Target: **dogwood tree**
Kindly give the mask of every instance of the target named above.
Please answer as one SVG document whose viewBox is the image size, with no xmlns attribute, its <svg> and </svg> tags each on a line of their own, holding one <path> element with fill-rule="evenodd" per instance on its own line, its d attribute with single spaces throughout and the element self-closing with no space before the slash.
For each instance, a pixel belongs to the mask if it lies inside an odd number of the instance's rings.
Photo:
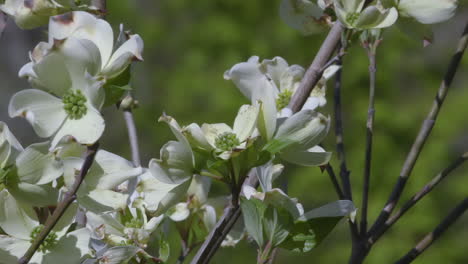
<svg viewBox="0 0 468 264">
<path fill-rule="evenodd" d="M 398 211 L 394 210 L 418 157 L 431 131 L 468 42 L 468 32 L 466 28 L 430 111 L 409 153 L 393 191 L 376 221 L 370 225 L 367 218 L 372 153 L 376 72 L 376 53 L 387 29 L 398 24 L 401 17 L 409 17 L 414 24 L 432 24 L 451 19 L 457 8 L 457 0 L 375 0 L 282 0 L 279 8 L 282 19 L 289 25 L 306 35 L 329 29 L 328 35 L 309 68 L 289 63 L 282 57 L 261 60 L 256 55 L 234 65 L 227 65 L 223 76 L 249 100 L 249 104 L 241 105 L 232 123 L 179 124 L 174 117 L 161 112 L 160 122 L 166 123 L 174 138 L 162 146 L 159 155 L 142 167 L 132 110 L 137 106 L 130 92 L 130 65 L 143 62 L 144 39 L 121 29 L 116 35 L 105 18 L 105 1 L 37 0 L 4 0 L 0 7 L 21 28 L 28 29 L 48 25 L 48 38 L 30 51 L 30 60 L 19 71 L 19 76 L 28 80 L 30 87 L 19 91 L 11 97 L 8 109 L 10 117 L 24 118 L 43 141 L 23 147 L 3 120 L 0 124 L 0 263 L 166 263 L 174 255 L 178 255 L 178 263 L 208 263 L 220 247 L 235 247 L 240 240 L 248 239 L 257 246 L 257 264 L 273 263 L 276 249 L 308 252 L 318 246 L 337 224 L 348 222 L 352 239 L 351 263 L 362 263 L 376 242 L 401 216 L 430 191 L 441 179 L 437 178 Z M 360 207 L 353 202 L 346 164 L 340 166 L 341 184 L 336 177 L 330 159 L 333 154 L 344 160 L 340 104 L 337 100 L 333 117 L 322 108 L 331 101 L 327 94 L 327 82 L 342 70 L 341 59 L 352 45 L 362 45 L 368 53 L 370 86 L 364 171 L 364 195 Z M 289 164 L 318 167 L 330 174 L 338 199 L 317 208 L 305 208 L 297 198 L 291 197 L 275 181 Z M 101 112 L 104 108 L 115 106 L 126 114 L 133 161 L 99 148 L 99 142 L 105 129 L 112 129 Z M 397 263 L 409 263 L 431 245 L 468 207 L 466 198 L 444 219 L 440 225 Z M 174 252 L 168 239 L 170 222 L 174 225 L 182 242 L 182 253 Z M 336 122 L 337 153 L 322 144 L 329 133 L 332 120 Z M 212 182 L 224 184 L 229 191 L 214 198 Z M 465 154 L 452 168 L 467 159 Z"/>
</svg>

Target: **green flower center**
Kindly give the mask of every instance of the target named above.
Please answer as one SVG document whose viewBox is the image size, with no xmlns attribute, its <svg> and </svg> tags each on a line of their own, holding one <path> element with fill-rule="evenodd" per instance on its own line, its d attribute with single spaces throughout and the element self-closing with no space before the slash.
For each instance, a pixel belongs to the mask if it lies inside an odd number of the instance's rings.
<svg viewBox="0 0 468 264">
<path fill-rule="evenodd" d="M 360 15 L 360 13 L 356 13 L 358 12 L 354 13 L 351 13 L 347 14 L 346 19 L 346 20 L 349 24 L 353 25 L 359 17 Z"/>
<path fill-rule="evenodd" d="M 125 227 L 130 228 L 141 228 L 143 226 L 143 222 L 140 220 L 134 218 L 129 221 L 125 223 Z"/>
<path fill-rule="evenodd" d="M 276 102 L 277 110 L 280 110 L 286 107 L 289 103 L 291 99 L 292 95 L 292 91 L 288 89 L 286 90 L 283 91 L 283 92 L 279 94 L 277 100 L 276 98 Z"/>
<path fill-rule="evenodd" d="M 225 132 L 217 137 L 215 141 L 215 146 L 219 149 L 224 151 L 228 151 L 231 150 L 240 144 L 240 142 L 236 135 L 237 134 L 235 134 L 231 132 Z"/>
<path fill-rule="evenodd" d="M 87 100 L 86 98 L 81 91 L 82 90 L 69 90 L 63 97 L 64 108 L 70 119 L 74 119 L 77 120 L 82 118 L 87 112 L 87 108 L 85 104 Z"/>
<path fill-rule="evenodd" d="M 53 231 L 51 231 L 44 240 L 39 247 L 39 251 L 44 253 L 50 249 L 57 244 L 58 240 L 58 238 L 57 234 Z M 38 225 L 40 226 L 35 227 L 31 233 L 30 236 L 31 240 L 31 244 L 33 242 L 43 229 L 45 227 L 42 225 Z"/>
</svg>

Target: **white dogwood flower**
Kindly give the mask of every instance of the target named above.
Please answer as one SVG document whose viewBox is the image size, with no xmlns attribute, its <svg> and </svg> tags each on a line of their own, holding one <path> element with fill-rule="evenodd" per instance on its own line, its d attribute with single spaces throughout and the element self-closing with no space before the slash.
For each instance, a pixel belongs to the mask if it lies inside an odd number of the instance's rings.
<svg viewBox="0 0 468 264">
<path fill-rule="evenodd" d="M 86 12 L 78 11 L 66 13 L 62 15 L 51 17 L 49 24 L 49 37 L 48 42 L 41 42 L 36 46 L 31 54 L 31 62 L 23 66 L 19 73 L 20 77 L 27 77 L 32 84 L 37 88 L 50 90 L 53 88 L 43 83 L 43 79 L 56 78 L 65 78 L 58 75 L 57 71 L 62 72 L 65 70 L 56 67 L 63 67 L 61 63 L 56 63 L 57 59 L 63 61 L 71 74 L 71 78 L 78 76 L 79 78 L 86 73 L 92 76 L 100 76 L 106 79 L 111 79 L 117 76 L 125 70 L 133 60 L 142 60 L 143 41 L 139 35 L 130 35 L 128 40 L 124 42 L 121 46 L 114 50 L 114 33 L 109 23 Z M 60 49 L 55 48 L 59 42 L 63 47 Z"/>
<path fill-rule="evenodd" d="M 95 159 L 77 193 L 77 199 L 79 204 L 88 210 L 97 213 L 127 208 L 128 194 L 119 192 L 115 190 L 121 183 L 138 176 L 143 172 L 141 167 L 135 168 L 131 162 L 115 154 L 100 149 L 96 154 Z M 65 170 L 64 175 L 65 188 L 71 188 L 75 181 L 75 176 L 80 170 L 84 161 L 83 159 L 76 157 L 66 157 L 64 161 Z"/>
<path fill-rule="evenodd" d="M 386 9 L 379 3 L 365 7 L 364 8 L 365 0 L 334 0 L 335 13 L 336 13 L 338 19 L 348 28 L 362 29 L 385 28 L 393 25 L 396 21 L 398 17 L 398 13 L 397 9 L 393 7 Z"/>
<path fill-rule="evenodd" d="M 11 196 L 7 190 L 0 191 L 0 226 L 7 235 L 0 235 L 0 258 L 3 263 L 17 263 L 31 245 L 33 241 L 43 228 L 31 207 L 25 207 L 19 203 Z M 34 264 L 47 263 L 61 263 L 66 258 L 68 263 L 76 264 L 81 263 L 80 259 L 90 252 L 88 246 L 90 238 L 90 233 L 86 228 L 78 229 L 69 233 L 66 233 L 73 221 L 78 207 L 76 203 L 68 208 L 41 245 L 32 257 L 30 263 Z"/>
<path fill-rule="evenodd" d="M 53 149 L 64 136 L 71 136 L 78 142 L 82 144 L 93 144 L 99 139 L 103 132 L 105 127 L 104 120 L 100 114 L 100 110 L 104 101 L 104 92 L 101 88 L 102 84 L 89 77 L 85 78 L 72 82 L 67 80 L 58 85 L 54 86 L 54 95 L 41 90 L 31 89 L 24 90 L 17 93 L 11 98 L 8 110 L 10 117 L 24 117 L 32 126 L 37 135 L 44 138 L 53 137 L 51 144 Z"/>
</svg>

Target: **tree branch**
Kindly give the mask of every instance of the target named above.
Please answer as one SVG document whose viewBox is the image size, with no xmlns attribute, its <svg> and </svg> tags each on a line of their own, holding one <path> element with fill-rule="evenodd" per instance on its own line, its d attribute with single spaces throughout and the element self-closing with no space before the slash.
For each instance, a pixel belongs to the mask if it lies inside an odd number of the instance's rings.
<svg viewBox="0 0 468 264">
<path fill-rule="evenodd" d="M 375 233 L 369 234 L 369 238 L 368 242 L 372 245 L 394 224 L 410 209 L 420 201 L 424 197 L 430 192 L 443 180 L 453 171 L 463 164 L 468 158 L 468 152 L 466 152 L 447 167 L 443 170 L 410 199 L 396 212 L 386 221 L 382 228 L 378 229 Z"/>
<path fill-rule="evenodd" d="M 343 128 L 342 106 L 341 99 L 342 75 L 342 69 L 339 69 L 335 75 L 334 100 L 335 133 L 336 141 L 336 145 L 338 158 L 340 162 L 340 178 L 342 183 L 343 189 L 343 195 L 345 199 L 352 200 L 352 189 L 348 171 L 346 163 L 346 159 L 344 143 Z M 342 61 L 341 57 L 336 65 L 342 66 Z"/>
<path fill-rule="evenodd" d="M 332 166 L 329 163 L 324 166 L 329 176 L 332 183 L 337 194 L 339 199 L 341 200 L 345 199 L 345 197 L 342 190 L 341 189 L 337 179 L 336 175 Z"/>
<path fill-rule="evenodd" d="M 465 26 L 463 33 L 458 43 L 458 46 L 456 52 L 453 56 L 443 80 L 439 88 L 430 111 L 422 125 L 414 143 L 413 144 L 409 153 L 406 158 L 399 177 L 387 202 L 370 230 L 370 233 L 383 226 L 394 209 L 400 198 L 407 181 L 412 171 L 421 151 L 431 132 L 434 126 L 443 103 L 445 99 L 458 68 L 468 43 L 468 22 Z"/>
<path fill-rule="evenodd" d="M 312 90 L 320 79 L 322 75 L 322 70 L 335 50 L 340 41 L 342 32 L 343 32 L 343 26 L 338 20 L 333 26 L 323 43 L 312 63 L 306 72 L 297 90 L 294 94 L 288 106 L 292 111 L 294 113 L 298 112 L 302 107 L 304 105 Z"/>
<path fill-rule="evenodd" d="M 27 264 L 44 240 L 60 219 L 66 210 L 69 206 L 76 198 L 76 193 L 88 172 L 89 168 L 90 168 L 94 161 L 95 156 L 99 147 L 99 143 L 98 142 L 88 147 L 88 148 L 84 162 L 80 171 L 75 177 L 75 181 L 73 185 L 70 189 L 65 195 L 64 199 L 59 203 L 51 216 L 47 220 L 43 229 L 32 243 L 28 250 L 24 255 L 18 262 L 20 264 Z"/>
<path fill-rule="evenodd" d="M 368 199 L 370 184 L 370 179 L 371 165 L 372 155 L 373 133 L 375 110 L 374 103 L 375 105 L 375 96 L 376 74 L 376 48 L 378 44 L 377 40 L 374 44 L 367 44 L 367 53 L 369 60 L 369 77 L 370 81 L 369 92 L 369 104 L 368 108 L 366 130 L 367 128 L 364 172 L 363 189 L 362 204 L 360 228 L 361 235 L 365 235 L 367 231 L 367 217 Z"/>
<path fill-rule="evenodd" d="M 136 104 L 134 99 L 129 95 L 123 99 L 119 106 L 123 110 L 123 114 L 127 129 L 129 140 L 133 165 L 136 167 L 140 167 L 141 165 L 140 153 L 139 148 L 137 131 L 134 119 L 132 110 Z M 130 194 L 130 198 L 134 192 L 137 186 L 138 182 L 138 176 L 128 181 L 127 189 L 127 193 Z"/>
<path fill-rule="evenodd" d="M 405 264 L 410 263 L 414 260 L 435 242 L 450 226 L 454 224 L 457 219 L 463 215 L 468 208 L 468 198 L 466 198 L 456 206 L 449 214 L 432 232 L 428 234 L 412 249 L 403 257 L 394 264 Z"/>
<path fill-rule="evenodd" d="M 211 259 L 219 248 L 222 242 L 226 236 L 232 228 L 241 214 L 241 209 L 238 201 L 231 200 L 229 206 L 225 208 L 223 214 L 198 251 L 194 258 L 192 259 L 191 264 L 207 264 Z M 257 176 L 252 170 L 244 181 L 245 185 L 253 186 L 254 188 L 258 187 L 259 182 Z"/>
</svg>

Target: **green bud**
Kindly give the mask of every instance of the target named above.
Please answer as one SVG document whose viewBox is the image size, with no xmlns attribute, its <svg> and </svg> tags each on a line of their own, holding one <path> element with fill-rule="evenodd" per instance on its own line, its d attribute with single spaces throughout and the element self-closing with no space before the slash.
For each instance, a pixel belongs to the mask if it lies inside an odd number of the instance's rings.
<svg viewBox="0 0 468 264">
<path fill-rule="evenodd" d="M 64 109 L 69 116 L 70 119 L 74 119 L 77 120 L 82 118 L 87 112 L 86 102 L 87 100 L 86 98 L 81 91 L 82 90 L 69 90 L 63 97 Z"/>
</svg>

